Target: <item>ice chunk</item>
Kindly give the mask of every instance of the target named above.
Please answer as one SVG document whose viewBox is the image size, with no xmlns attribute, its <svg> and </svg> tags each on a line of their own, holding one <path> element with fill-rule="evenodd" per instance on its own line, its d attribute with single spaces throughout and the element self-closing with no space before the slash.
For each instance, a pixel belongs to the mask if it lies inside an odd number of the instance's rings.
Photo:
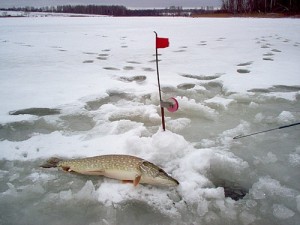
<svg viewBox="0 0 300 225">
<path fill-rule="evenodd" d="M 230 104 L 236 100 L 223 98 L 219 96 L 216 96 L 212 98 L 204 101 L 206 103 L 210 105 L 214 106 L 214 105 L 222 108 L 223 109 L 227 109 Z"/>
<path fill-rule="evenodd" d="M 278 160 L 277 159 L 276 155 L 271 152 L 268 152 L 266 157 L 263 158 L 263 162 L 266 163 L 274 163 Z"/>
<path fill-rule="evenodd" d="M 296 214 L 293 211 L 281 204 L 273 204 L 273 214 L 276 218 L 281 219 L 287 219 L 294 216 Z"/>
<path fill-rule="evenodd" d="M 180 187 L 181 191 L 186 195 L 187 199 L 191 199 L 189 200 L 193 202 L 198 200 L 198 195 L 195 191 L 207 185 L 212 183 L 204 176 L 210 168 L 210 159 L 213 152 L 209 149 L 200 149 L 202 150 L 195 151 L 191 153 L 186 155 L 182 160 L 180 164 L 179 169 L 175 172 L 176 177 L 180 177 L 182 181 Z"/>
<path fill-rule="evenodd" d="M 32 184 L 34 185 L 23 186 L 25 187 L 20 187 L 18 188 L 22 189 L 22 194 L 25 195 L 29 194 L 30 195 L 35 194 L 33 195 L 37 194 L 41 194 L 45 193 L 45 189 L 39 184 Z"/>
<path fill-rule="evenodd" d="M 278 119 L 277 117 L 279 123 L 282 124 L 291 123 L 295 121 L 295 118 L 291 112 L 287 111 L 282 111 L 278 117 Z"/>
<path fill-rule="evenodd" d="M 289 162 L 292 166 L 296 167 L 298 166 L 299 168 L 300 164 L 300 154 L 294 153 L 290 154 L 289 155 Z"/>
<path fill-rule="evenodd" d="M 51 180 L 53 180 L 57 177 L 55 175 L 47 174 L 46 173 L 34 172 L 35 173 L 31 173 L 27 178 L 31 180 L 33 182 L 41 181 L 43 182 L 47 182 Z"/>
<path fill-rule="evenodd" d="M 4 194 L 13 195 L 17 195 L 17 191 L 15 187 L 12 183 L 7 183 L 8 189 L 8 191 L 7 189 L 4 193 L 3 191 Z"/>
<path fill-rule="evenodd" d="M 251 193 L 253 197 L 253 198 L 258 200 L 261 199 L 265 199 L 266 197 L 266 195 L 262 190 L 258 189 L 253 189 L 252 188 Z"/>
<path fill-rule="evenodd" d="M 262 113 L 257 113 L 255 116 L 255 120 L 253 120 L 257 123 L 261 123 L 265 117 Z"/>
<path fill-rule="evenodd" d="M 211 158 L 211 170 L 214 174 L 218 174 L 218 177 L 227 176 L 229 175 L 234 177 L 235 176 L 241 174 L 245 169 L 249 168 L 249 164 L 247 162 L 236 156 L 233 153 L 229 152 L 216 151 Z"/>
<path fill-rule="evenodd" d="M 297 209 L 300 213 L 300 196 L 299 194 L 296 198 L 297 208 Z"/>
<path fill-rule="evenodd" d="M 237 215 L 237 211 L 234 204 L 235 202 L 236 201 L 229 199 L 231 198 L 227 198 L 224 202 L 224 200 L 216 200 L 215 203 L 215 207 L 217 207 L 220 211 L 222 217 L 224 218 L 228 218 L 232 220 L 236 220 Z"/>
<path fill-rule="evenodd" d="M 252 223 L 256 220 L 256 217 L 252 214 L 251 214 L 248 212 L 246 211 L 244 211 L 239 215 L 240 219 L 244 225 L 248 225 Z"/>
<path fill-rule="evenodd" d="M 258 108 L 259 106 L 260 105 L 254 102 L 250 102 L 249 107 L 249 108 L 254 109 Z"/>
<path fill-rule="evenodd" d="M 258 165 L 259 163 L 266 164 L 278 162 L 276 161 L 278 160 L 276 155 L 271 152 L 268 152 L 266 156 L 262 157 L 254 157 L 255 160 L 253 161 L 255 165 Z"/>
<path fill-rule="evenodd" d="M 161 155 L 159 156 L 162 157 L 168 155 L 173 155 L 182 156 L 185 152 L 181 152 L 188 147 L 188 143 L 184 138 L 184 137 L 168 131 L 162 132 L 158 131 L 160 132 L 155 133 L 152 138 L 151 145 L 158 149 Z"/>
<path fill-rule="evenodd" d="M 219 187 L 215 188 L 207 188 L 203 189 L 203 196 L 208 199 L 224 199 L 225 197 L 224 192 L 224 188 L 222 187 Z"/>
<path fill-rule="evenodd" d="M 297 147 L 296 148 L 296 153 L 300 154 L 300 146 L 299 146 Z"/>
<path fill-rule="evenodd" d="M 246 206 L 249 208 L 253 208 L 257 206 L 257 202 L 253 200 L 250 199 L 246 201 Z"/>
<path fill-rule="evenodd" d="M 202 217 L 203 216 L 208 212 L 208 202 L 204 199 L 200 202 L 199 203 L 197 209 L 197 214 Z"/>
<path fill-rule="evenodd" d="M 267 197 L 265 196 L 274 196 L 278 197 L 280 196 L 286 198 L 294 198 L 296 193 L 296 191 L 294 190 L 281 185 L 279 181 L 276 180 L 269 177 L 261 177 L 257 183 L 253 184 L 252 188 L 250 189 L 250 193 L 251 193 L 254 199 L 263 199 Z"/>
<path fill-rule="evenodd" d="M 274 92 L 272 93 L 266 93 L 265 96 L 266 96 L 277 99 L 285 99 L 289 101 L 295 101 L 297 100 L 296 96 L 298 95 L 293 92 Z"/>
<path fill-rule="evenodd" d="M 19 178 L 20 176 L 20 174 L 18 173 L 14 173 L 16 174 L 11 175 L 9 179 L 10 183 L 11 182 Z"/>
<path fill-rule="evenodd" d="M 232 137 L 234 137 L 242 134 L 247 132 L 249 129 L 250 125 L 249 123 L 245 121 L 241 121 L 239 125 L 232 129 L 227 130 L 222 133 L 221 138 L 223 139 L 222 142 L 227 145 L 232 141 Z"/>
<path fill-rule="evenodd" d="M 209 211 L 209 212 L 205 214 L 205 218 L 204 219 L 207 225 L 208 224 L 223 224 L 220 221 L 220 217 L 215 213 L 213 211 Z"/>
<path fill-rule="evenodd" d="M 167 131 L 164 132 L 160 130 L 151 137 L 142 137 L 132 136 L 127 138 L 126 143 L 128 149 L 128 153 L 131 154 L 137 155 L 156 164 L 161 165 L 171 161 L 173 159 L 182 157 L 189 148 L 189 143 L 180 135 Z"/>
<path fill-rule="evenodd" d="M 61 191 L 58 196 L 59 196 L 60 199 L 64 201 L 65 200 L 70 200 L 74 197 L 73 196 L 71 189 L 70 189 L 66 191 Z"/>
<path fill-rule="evenodd" d="M 211 108 L 200 103 L 198 103 L 193 99 L 189 99 L 186 97 L 182 97 L 179 101 L 180 106 L 179 107 L 179 111 L 188 112 L 188 114 L 193 114 L 197 113 L 197 117 L 201 116 L 205 118 L 214 120 L 218 114 L 219 113 L 215 110 Z"/>
<path fill-rule="evenodd" d="M 92 199 L 92 200 L 97 198 L 96 195 L 95 187 L 94 186 L 91 180 L 87 181 L 86 183 L 79 192 L 75 194 L 75 198 L 82 199 Z"/>
<path fill-rule="evenodd" d="M 110 206 L 114 205 L 128 202 L 133 201 L 139 202 L 140 201 L 146 203 L 150 206 L 160 211 L 165 214 L 176 218 L 176 217 L 180 216 L 178 211 L 173 201 L 168 197 L 168 191 L 153 187 L 149 187 L 142 185 L 135 187 L 131 184 L 127 184 L 113 183 L 110 180 L 110 183 L 102 183 L 100 187 L 96 190 L 98 197 L 98 201 L 102 203 L 106 206 Z"/>
<path fill-rule="evenodd" d="M 188 126 L 191 122 L 191 120 L 187 118 L 178 118 L 180 119 L 171 120 L 167 122 L 167 127 L 171 130 L 175 132 L 177 132 L 183 129 Z"/>
</svg>

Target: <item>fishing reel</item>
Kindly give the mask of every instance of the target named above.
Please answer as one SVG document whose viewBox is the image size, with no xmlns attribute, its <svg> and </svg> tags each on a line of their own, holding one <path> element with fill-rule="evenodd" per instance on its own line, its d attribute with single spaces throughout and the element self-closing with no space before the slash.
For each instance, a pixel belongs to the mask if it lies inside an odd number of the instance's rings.
<svg viewBox="0 0 300 225">
<path fill-rule="evenodd" d="M 178 110 L 179 106 L 179 104 L 177 100 L 173 97 L 170 98 L 166 101 L 160 101 L 160 103 L 161 107 L 165 108 L 170 112 L 176 112 Z"/>
</svg>

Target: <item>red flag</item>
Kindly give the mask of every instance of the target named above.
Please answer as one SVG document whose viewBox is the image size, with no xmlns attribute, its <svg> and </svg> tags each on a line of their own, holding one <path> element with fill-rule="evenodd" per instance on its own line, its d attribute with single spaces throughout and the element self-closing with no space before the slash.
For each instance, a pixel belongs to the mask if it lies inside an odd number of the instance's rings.
<svg viewBox="0 0 300 225">
<path fill-rule="evenodd" d="M 169 40 L 168 38 L 164 38 L 156 37 L 156 48 L 164 48 L 169 47 Z"/>
</svg>

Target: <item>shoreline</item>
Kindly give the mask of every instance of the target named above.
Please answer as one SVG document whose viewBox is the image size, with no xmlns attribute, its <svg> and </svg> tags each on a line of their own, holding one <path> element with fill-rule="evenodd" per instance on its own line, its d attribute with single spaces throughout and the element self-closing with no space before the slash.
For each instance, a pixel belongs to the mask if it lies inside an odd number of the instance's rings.
<svg viewBox="0 0 300 225">
<path fill-rule="evenodd" d="M 154 16 L 157 17 L 181 17 L 202 18 L 291 18 L 298 19 L 300 18 L 300 14 L 296 14 L 274 13 L 239 13 L 235 14 L 224 12 L 212 12 L 208 13 L 192 14 L 188 16 L 181 15 L 175 16 L 176 15 Z M 92 14 L 70 13 L 47 12 L 35 12 L 13 11 L 8 11 L 0 10 L 0 18 L 11 18 L 28 17 L 32 17 L 30 16 L 37 17 L 39 16 L 44 17 L 56 16 L 79 17 L 105 17 L 109 16 L 116 17 L 152 17 L 150 16 L 143 15 L 139 16 L 122 16 L 104 15 Z M 2 11 L 2 16 L 1 14 Z"/>
<path fill-rule="evenodd" d="M 202 14 L 193 15 L 190 17 L 197 18 L 293 18 L 298 19 L 300 18 L 300 14 L 288 15 L 289 14 L 279 13 L 244 13 L 240 14 L 224 13 L 207 13 Z"/>
</svg>

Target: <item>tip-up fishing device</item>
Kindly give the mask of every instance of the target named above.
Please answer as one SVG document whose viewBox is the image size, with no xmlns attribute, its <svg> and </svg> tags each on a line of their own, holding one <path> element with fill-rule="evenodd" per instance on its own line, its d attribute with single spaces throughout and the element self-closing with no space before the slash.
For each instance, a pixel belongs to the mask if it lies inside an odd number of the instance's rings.
<svg viewBox="0 0 300 225">
<path fill-rule="evenodd" d="M 295 123 L 287 125 L 282 126 L 275 128 L 270 129 L 256 132 L 249 134 L 243 135 L 239 135 L 233 138 L 234 139 L 238 139 L 251 136 L 258 134 L 264 133 L 272 131 L 286 128 L 294 126 L 300 125 L 300 122 L 296 122 L 298 123 Z"/>
<path fill-rule="evenodd" d="M 177 111 L 179 106 L 178 101 L 174 98 L 173 97 L 164 102 L 162 99 L 161 90 L 159 73 L 158 62 L 158 48 L 165 48 L 169 47 L 169 40 L 168 38 L 164 38 L 158 37 L 157 33 L 154 30 L 154 32 L 156 36 L 156 67 L 158 84 L 159 94 L 160 103 L 162 120 L 162 127 L 165 132 L 165 125 L 164 112 L 164 108 L 166 108 L 169 112 L 173 112 Z"/>
</svg>

